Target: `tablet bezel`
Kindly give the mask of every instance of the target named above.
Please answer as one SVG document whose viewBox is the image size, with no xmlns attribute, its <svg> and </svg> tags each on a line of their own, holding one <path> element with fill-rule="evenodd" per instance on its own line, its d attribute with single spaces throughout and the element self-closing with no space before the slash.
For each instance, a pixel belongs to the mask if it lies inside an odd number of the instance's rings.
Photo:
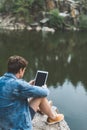
<svg viewBox="0 0 87 130">
<path fill-rule="evenodd" d="M 37 70 L 37 72 L 36 72 L 36 76 L 35 76 L 35 83 L 37 79 L 37 77 L 39 73 L 43 73 L 44 74 L 45 73 L 46 74 L 45 81 L 44 81 L 44 85 L 45 85 L 48 77 L 48 71 Z M 40 86 L 35 84 L 35 86 Z M 42 86 L 44 86 L 42 85 Z M 41 87 L 41 86 L 40 87 Z"/>
</svg>

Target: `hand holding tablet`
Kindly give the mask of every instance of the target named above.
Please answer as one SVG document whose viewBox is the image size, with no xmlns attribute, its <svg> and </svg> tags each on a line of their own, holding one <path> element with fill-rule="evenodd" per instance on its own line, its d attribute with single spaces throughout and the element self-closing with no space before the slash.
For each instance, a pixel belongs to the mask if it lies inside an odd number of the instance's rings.
<svg viewBox="0 0 87 130">
<path fill-rule="evenodd" d="M 38 70 L 35 77 L 35 85 L 37 86 L 41 86 L 45 85 L 47 80 L 48 74 L 48 72 L 46 71 L 42 71 Z"/>
</svg>

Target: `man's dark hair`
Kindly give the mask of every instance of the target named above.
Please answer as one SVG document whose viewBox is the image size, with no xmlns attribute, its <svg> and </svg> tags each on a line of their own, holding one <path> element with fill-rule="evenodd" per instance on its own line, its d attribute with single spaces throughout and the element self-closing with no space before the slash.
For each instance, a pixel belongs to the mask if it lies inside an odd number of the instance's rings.
<svg viewBox="0 0 87 130">
<path fill-rule="evenodd" d="M 20 69 L 23 69 L 27 67 L 28 61 L 24 59 L 24 58 L 20 56 L 15 55 L 10 57 L 9 56 L 8 63 L 8 72 L 16 74 L 18 72 L 19 72 Z"/>
</svg>

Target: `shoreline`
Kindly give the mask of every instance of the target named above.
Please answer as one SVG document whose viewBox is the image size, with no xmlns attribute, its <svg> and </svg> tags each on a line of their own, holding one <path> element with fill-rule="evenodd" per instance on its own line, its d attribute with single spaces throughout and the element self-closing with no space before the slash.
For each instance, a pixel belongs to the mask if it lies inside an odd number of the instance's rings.
<svg viewBox="0 0 87 130">
<path fill-rule="evenodd" d="M 36 22 L 32 23 L 28 25 L 24 24 L 25 23 L 15 22 L 15 17 L 14 17 L 10 15 L 7 16 L 3 18 L 4 17 L 0 16 L 0 29 L 9 30 L 9 31 L 20 30 L 25 30 L 25 29 L 29 31 L 30 31 L 34 30 L 38 32 L 41 31 L 46 32 L 50 32 L 54 33 L 54 32 L 59 30 L 63 30 L 61 27 L 61 29 L 57 29 L 49 27 L 45 25 L 41 26 L 40 23 Z M 68 31 L 66 30 L 71 31 L 80 31 L 80 29 L 75 27 L 70 27 L 72 26 L 64 28 L 64 31 L 65 30 Z"/>
</svg>

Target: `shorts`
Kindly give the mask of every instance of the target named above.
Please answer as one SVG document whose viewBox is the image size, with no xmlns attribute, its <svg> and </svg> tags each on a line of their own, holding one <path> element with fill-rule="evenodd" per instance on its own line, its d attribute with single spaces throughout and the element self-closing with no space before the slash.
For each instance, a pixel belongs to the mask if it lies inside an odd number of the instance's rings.
<svg viewBox="0 0 87 130">
<path fill-rule="evenodd" d="M 31 115 L 31 119 L 33 119 L 35 115 L 36 112 L 34 111 L 32 107 L 29 106 L 30 113 Z"/>
</svg>

